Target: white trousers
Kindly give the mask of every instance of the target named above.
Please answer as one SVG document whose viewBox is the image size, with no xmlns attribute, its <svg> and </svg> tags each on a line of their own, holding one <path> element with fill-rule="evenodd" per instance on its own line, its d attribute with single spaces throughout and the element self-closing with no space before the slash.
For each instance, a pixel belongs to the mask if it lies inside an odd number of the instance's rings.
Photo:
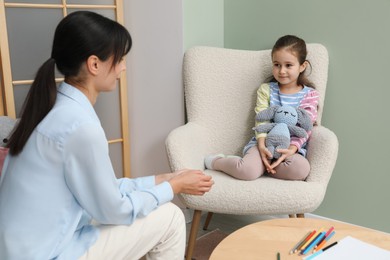
<svg viewBox="0 0 390 260">
<path fill-rule="evenodd" d="M 98 239 L 79 260 L 134 260 L 139 259 L 145 255 L 147 259 L 160 260 L 174 260 L 178 259 L 183 260 L 184 256 L 186 240 L 186 227 L 183 213 L 177 206 L 172 203 L 168 203 L 161 206 L 152 212 L 146 217 L 138 219 L 132 224 L 128 226 L 124 225 L 99 225 L 100 234 Z"/>
</svg>

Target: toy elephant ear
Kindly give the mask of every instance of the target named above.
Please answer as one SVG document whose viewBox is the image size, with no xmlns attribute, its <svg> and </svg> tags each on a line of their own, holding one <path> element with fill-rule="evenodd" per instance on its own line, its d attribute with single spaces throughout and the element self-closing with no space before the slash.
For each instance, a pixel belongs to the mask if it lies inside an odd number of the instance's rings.
<svg viewBox="0 0 390 260">
<path fill-rule="evenodd" d="M 264 121 L 268 121 L 274 118 L 275 113 L 280 106 L 273 106 L 259 112 L 256 116 L 256 121 L 262 122 Z"/>
<path fill-rule="evenodd" d="M 310 131 L 313 127 L 313 125 L 310 117 L 308 113 L 308 112 L 301 108 L 299 108 L 297 109 L 298 119 L 298 123 L 300 126 L 301 127 L 307 131 Z"/>
</svg>

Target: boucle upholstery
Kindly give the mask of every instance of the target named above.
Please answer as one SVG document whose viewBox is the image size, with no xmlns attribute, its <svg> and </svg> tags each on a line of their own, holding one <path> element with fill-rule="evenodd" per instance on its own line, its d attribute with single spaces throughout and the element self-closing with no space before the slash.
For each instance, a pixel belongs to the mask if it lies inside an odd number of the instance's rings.
<svg viewBox="0 0 390 260">
<path fill-rule="evenodd" d="M 241 155 L 243 147 L 253 135 L 253 130 L 255 114 L 256 90 L 271 74 L 271 61 L 270 50 L 254 51 L 238 50 L 210 47 L 194 47 L 185 52 L 183 70 L 185 95 L 188 123 L 172 131 L 167 138 L 166 145 L 169 160 L 172 171 L 188 168 L 205 170 L 205 173 L 212 176 L 215 183 L 210 192 L 202 196 L 193 196 L 183 194 L 179 196 L 188 208 L 218 213 L 235 214 L 286 214 L 305 213 L 314 211 L 322 202 L 333 170 L 336 162 L 338 150 L 338 141 L 336 135 L 330 130 L 320 125 L 327 81 L 328 61 L 328 54 L 326 48 L 319 44 L 308 44 L 308 59 L 313 67 L 307 69 L 308 77 L 315 85 L 320 94 L 319 110 L 317 122 L 318 126 L 314 127 L 309 143 L 307 157 L 311 165 L 311 172 L 306 181 L 286 181 L 263 176 L 255 181 L 243 181 L 235 179 L 221 172 L 204 169 L 204 157 L 209 154 L 218 153 Z"/>
</svg>

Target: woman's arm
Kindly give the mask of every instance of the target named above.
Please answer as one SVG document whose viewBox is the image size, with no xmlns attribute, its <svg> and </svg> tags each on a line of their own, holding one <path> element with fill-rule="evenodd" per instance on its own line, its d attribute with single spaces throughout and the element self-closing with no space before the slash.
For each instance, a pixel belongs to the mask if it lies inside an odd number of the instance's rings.
<svg viewBox="0 0 390 260">
<path fill-rule="evenodd" d="M 117 179 L 111 164 L 108 151 L 108 144 L 102 128 L 96 123 L 85 123 L 77 128 L 68 138 L 63 148 L 64 152 L 64 170 L 65 180 L 70 191 L 81 206 L 90 215 L 99 222 L 103 224 L 131 224 L 136 218 L 144 216 L 148 214 L 157 207 L 173 199 L 173 190 L 171 186 L 168 182 L 162 182 L 155 186 L 155 176 L 132 179 L 127 178 Z"/>
<path fill-rule="evenodd" d="M 202 195 L 210 190 L 214 182 L 212 180 L 211 176 L 206 176 L 202 171 L 196 170 L 192 170 L 185 169 L 172 173 L 167 173 L 156 175 L 155 179 L 157 184 L 165 181 L 169 182 L 175 194 L 182 193 L 190 194 L 195 195 Z"/>
</svg>

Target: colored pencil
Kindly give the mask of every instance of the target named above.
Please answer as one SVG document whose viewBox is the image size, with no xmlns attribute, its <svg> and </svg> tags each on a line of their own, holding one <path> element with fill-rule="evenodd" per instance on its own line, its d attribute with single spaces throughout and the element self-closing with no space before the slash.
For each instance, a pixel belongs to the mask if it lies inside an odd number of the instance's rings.
<svg viewBox="0 0 390 260">
<path fill-rule="evenodd" d="M 330 235 L 328 234 L 331 234 L 334 229 L 333 225 L 328 231 L 325 236 L 326 237 Z"/>
<path fill-rule="evenodd" d="M 333 225 L 327 232 L 325 235 L 314 248 L 317 248 L 318 245 L 324 241 L 322 240 L 325 240 L 331 233 L 334 229 Z"/>
<path fill-rule="evenodd" d="M 294 253 L 296 249 L 298 249 L 301 244 L 307 239 L 312 232 L 310 231 L 294 246 L 290 251 L 289 254 L 293 254 Z"/>
<path fill-rule="evenodd" d="M 338 243 L 336 242 L 338 241 L 334 242 L 328 246 L 323 249 L 320 250 L 315 253 L 308 256 L 303 259 L 305 260 L 310 260 L 322 253 L 328 249 L 332 247 Z"/>
<path fill-rule="evenodd" d="M 318 255 L 322 253 L 322 250 L 319 251 L 308 256 L 304 258 L 304 260 L 308 260 L 312 259 Z"/>
<path fill-rule="evenodd" d="M 302 242 L 294 251 L 294 253 L 295 253 L 301 250 L 301 249 L 306 242 L 307 241 L 312 237 L 313 237 L 316 232 L 314 229 L 307 238 L 306 236 L 306 239 L 303 241 Z"/>
<path fill-rule="evenodd" d="M 334 242 L 323 249 L 321 250 L 324 251 L 325 251 L 332 247 L 338 243 L 336 240 L 335 242 Z"/>
<path fill-rule="evenodd" d="M 301 251 L 305 250 L 310 243 L 320 235 L 323 230 L 323 228 L 321 228 L 318 232 L 307 241 L 300 249 L 300 251 Z"/>
<path fill-rule="evenodd" d="M 316 248 L 315 248 L 313 252 L 315 252 L 319 250 L 325 245 L 327 241 L 329 241 L 331 237 L 335 234 L 335 231 L 331 232 L 333 233 L 329 233 L 331 234 L 327 236 L 322 242 L 318 244 Z"/>
<path fill-rule="evenodd" d="M 278 252 L 277 255 L 277 260 L 278 260 L 282 259 L 280 257 L 280 252 Z"/>
<path fill-rule="evenodd" d="M 301 252 L 302 255 L 304 255 L 308 253 L 318 242 L 324 235 L 325 237 L 326 232 L 322 232 L 314 239 L 316 240 L 314 240 L 302 251 Z"/>
</svg>

